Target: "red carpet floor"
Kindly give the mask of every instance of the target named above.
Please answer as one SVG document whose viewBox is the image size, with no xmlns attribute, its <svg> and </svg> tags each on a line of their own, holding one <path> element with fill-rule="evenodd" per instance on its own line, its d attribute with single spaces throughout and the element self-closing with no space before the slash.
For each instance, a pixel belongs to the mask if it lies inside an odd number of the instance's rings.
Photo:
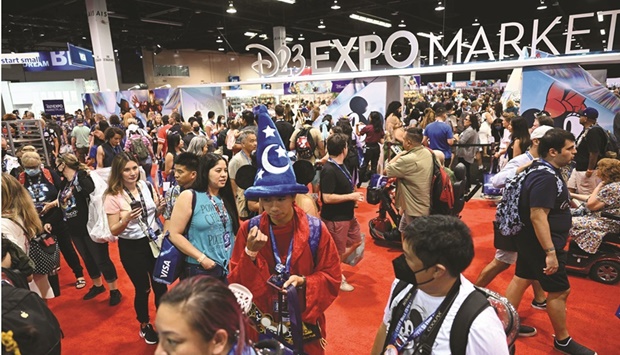
<svg viewBox="0 0 620 355">
<path fill-rule="evenodd" d="M 133 308 L 133 288 L 119 261 L 117 245 L 110 245 L 110 252 L 119 273 L 119 286 L 124 296 L 121 304 L 115 307 L 109 307 L 107 293 L 88 301 L 80 299 L 92 285 L 77 291 L 73 285 L 74 280 L 70 270 L 64 262 L 60 274 L 62 295 L 48 303 L 58 317 L 65 335 L 62 346 L 65 354 L 152 354 L 156 347 L 147 345 L 138 336 L 138 325 Z M 368 354 L 381 321 L 393 276 L 391 262 L 401 251 L 397 249 L 376 245 L 369 236 L 367 221 L 375 216 L 376 207 L 362 203 L 356 212 L 363 230 L 367 235 L 365 257 L 356 267 L 344 266 L 343 271 L 350 283 L 356 287 L 353 292 L 341 294 L 327 312 L 328 354 Z M 611 286 L 598 283 L 580 276 L 570 276 L 572 291 L 568 301 L 568 323 L 571 334 L 580 342 L 594 349 L 601 355 L 620 353 L 620 319 L 614 316 L 620 302 L 620 285 Z M 461 216 L 473 231 L 476 256 L 470 267 L 465 272 L 465 276 L 474 281 L 482 268 L 493 258 L 494 252 L 491 222 L 494 216 L 494 208 L 488 201 L 472 200 L 466 206 Z M 538 328 L 538 336 L 517 340 L 517 354 L 554 354 L 552 347 L 552 328 L 544 311 L 535 310 L 528 305 L 533 296 L 529 289 L 524 298 L 520 311 L 523 321 Z M 489 287 L 503 294 L 514 272 L 513 267 L 496 278 Z M 153 321 L 155 314 L 154 305 L 150 306 Z"/>
</svg>

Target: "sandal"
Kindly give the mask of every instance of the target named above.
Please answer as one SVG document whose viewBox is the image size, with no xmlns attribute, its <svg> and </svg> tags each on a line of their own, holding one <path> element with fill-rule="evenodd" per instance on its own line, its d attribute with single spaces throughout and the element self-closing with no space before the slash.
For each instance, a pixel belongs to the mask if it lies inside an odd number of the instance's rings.
<svg viewBox="0 0 620 355">
<path fill-rule="evenodd" d="M 85 287 L 86 286 L 86 282 L 85 279 L 81 278 L 78 278 L 75 284 L 76 289 L 81 289 Z"/>
</svg>

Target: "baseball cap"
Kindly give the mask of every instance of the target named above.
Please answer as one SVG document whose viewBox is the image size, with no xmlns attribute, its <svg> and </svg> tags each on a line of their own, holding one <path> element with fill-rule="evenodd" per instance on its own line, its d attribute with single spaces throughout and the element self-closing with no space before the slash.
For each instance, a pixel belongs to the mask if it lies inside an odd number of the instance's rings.
<svg viewBox="0 0 620 355">
<path fill-rule="evenodd" d="M 588 107 L 580 112 L 580 115 L 585 117 L 589 119 L 595 120 L 597 119 L 599 115 L 598 110 L 592 107 Z"/>
<path fill-rule="evenodd" d="M 545 125 L 537 127 L 531 134 L 530 137 L 532 139 L 539 139 L 543 137 L 547 131 L 548 131 L 554 128 L 553 127 Z"/>
</svg>

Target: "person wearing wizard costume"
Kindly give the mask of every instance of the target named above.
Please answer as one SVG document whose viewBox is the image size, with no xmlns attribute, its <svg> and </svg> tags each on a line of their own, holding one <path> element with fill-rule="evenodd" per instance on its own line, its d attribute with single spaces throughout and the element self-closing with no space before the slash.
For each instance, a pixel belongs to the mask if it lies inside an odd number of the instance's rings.
<svg viewBox="0 0 620 355">
<path fill-rule="evenodd" d="M 286 290 L 290 286 L 297 287 L 298 293 L 306 295 L 299 298 L 304 331 L 303 351 L 308 354 L 325 354 L 326 340 L 325 312 L 338 295 L 341 279 L 340 258 L 335 244 L 325 225 L 317 218 L 309 216 L 294 203 L 295 195 L 308 193 L 307 187 L 297 183 L 291 164 L 281 139 L 265 107 L 261 105 L 258 109 L 258 137 L 257 160 L 259 168 L 253 185 L 244 192 L 247 199 L 258 199 L 265 210 L 254 220 L 246 221 L 239 229 L 230 264 L 229 282 L 242 284 L 252 292 L 256 310 L 249 313 L 256 322 L 259 332 L 263 333 L 278 328 L 279 313 L 276 309 L 286 291 L 280 291 L 267 282 L 275 278 L 282 280 L 281 290 Z M 318 238 L 312 236 L 319 227 Z"/>
</svg>

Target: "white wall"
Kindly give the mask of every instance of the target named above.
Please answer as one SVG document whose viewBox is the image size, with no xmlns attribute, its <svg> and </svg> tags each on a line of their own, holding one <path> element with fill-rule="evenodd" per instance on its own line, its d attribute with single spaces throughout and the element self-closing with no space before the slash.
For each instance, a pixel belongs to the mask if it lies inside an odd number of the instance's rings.
<svg viewBox="0 0 620 355">
<path fill-rule="evenodd" d="M 35 112 L 35 117 L 44 110 L 42 100 L 55 99 L 63 99 L 66 112 L 73 112 L 79 108 L 83 108 L 81 95 L 87 91 L 84 87 L 92 87 L 92 83 L 86 83 L 80 79 L 72 81 L 57 81 L 16 83 L 2 82 L 2 95 L 7 113 L 15 109 L 19 109 L 21 113 L 26 110 Z"/>
</svg>

